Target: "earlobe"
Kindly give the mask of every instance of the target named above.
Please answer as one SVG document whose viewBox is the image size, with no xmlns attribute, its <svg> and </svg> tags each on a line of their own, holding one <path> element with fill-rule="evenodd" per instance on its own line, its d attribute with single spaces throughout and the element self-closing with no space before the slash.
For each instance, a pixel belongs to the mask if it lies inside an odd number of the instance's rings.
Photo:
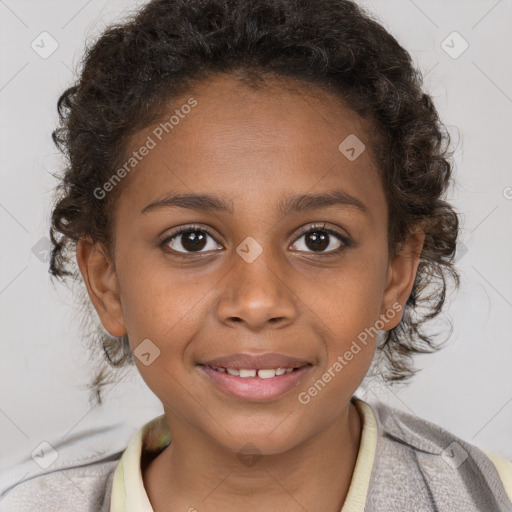
<svg viewBox="0 0 512 512">
<path fill-rule="evenodd" d="M 401 319 L 402 314 L 396 315 L 396 311 L 403 313 L 406 303 L 413 289 L 425 237 L 424 231 L 418 229 L 415 233 L 408 238 L 402 245 L 398 253 L 389 262 L 386 287 L 383 299 L 380 318 L 384 322 L 385 326 L 383 330 L 387 331 L 397 326 Z"/>
<path fill-rule="evenodd" d="M 112 262 L 104 246 L 100 242 L 93 243 L 83 239 L 78 242 L 76 252 L 77 262 L 90 298 L 96 310 L 105 329 L 113 336 L 122 337 L 127 332 L 124 320 L 120 296 L 118 279 Z"/>
</svg>

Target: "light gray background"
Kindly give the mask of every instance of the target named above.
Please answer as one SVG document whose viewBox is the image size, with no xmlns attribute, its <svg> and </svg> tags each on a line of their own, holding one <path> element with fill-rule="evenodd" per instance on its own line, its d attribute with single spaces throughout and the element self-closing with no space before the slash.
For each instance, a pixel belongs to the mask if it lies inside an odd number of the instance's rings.
<svg viewBox="0 0 512 512">
<path fill-rule="evenodd" d="M 2 237 L 0 288 L 1 342 L 0 375 L 0 469 L 10 469 L 8 482 L 41 470 L 29 456 L 42 441 L 58 442 L 61 438 L 104 426 L 112 434 L 112 449 L 125 447 L 129 436 L 144 423 L 163 411 L 159 402 L 142 381 L 135 369 L 108 392 L 105 405 L 92 410 L 88 404 L 88 355 L 80 336 L 79 323 L 66 287 L 51 285 L 46 265 L 31 250 L 48 232 L 49 207 L 55 182 L 49 173 L 61 168 L 62 161 L 49 137 L 57 122 L 56 107 L 58 96 L 71 82 L 85 43 L 121 14 L 141 3 L 99 0 L 80 1 L 0 0 L 0 143 L 1 157 L 0 222 Z M 461 291 L 453 298 L 448 317 L 454 322 L 454 332 L 445 350 L 416 360 L 423 370 L 406 389 L 371 391 L 397 407 L 429 419 L 475 445 L 512 459 L 512 401 L 511 364 L 512 273 L 511 266 L 512 175 L 510 164 L 512 125 L 512 69 L 510 65 L 512 8 L 511 0 L 447 1 L 405 0 L 364 2 L 410 53 L 426 76 L 426 85 L 458 148 L 455 156 L 458 185 L 450 194 L 455 205 L 464 215 L 459 267 L 462 277 Z M 45 30 L 59 43 L 56 51 L 44 60 L 31 47 L 32 41 L 39 42 Z M 445 39 L 454 55 L 464 42 L 451 32 L 457 31 L 470 45 L 462 55 L 454 59 L 440 46 Z"/>
</svg>

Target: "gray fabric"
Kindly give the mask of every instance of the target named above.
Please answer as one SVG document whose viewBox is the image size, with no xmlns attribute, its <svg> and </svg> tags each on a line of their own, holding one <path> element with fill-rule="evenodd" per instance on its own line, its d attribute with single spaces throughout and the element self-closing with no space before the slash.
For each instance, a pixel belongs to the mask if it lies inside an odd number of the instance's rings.
<svg viewBox="0 0 512 512">
<path fill-rule="evenodd" d="M 81 511 L 99 511 L 107 492 L 110 496 L 109 481 L 128 442 L 138 428 L 122 423 L 108 427 L 86 428 L 63 437 L 56 436 L 48 441 L 59 456 L 45 469 L 32 460 L 30 453 L 21 461 L 0 472 L 0 511 L 7 512 L 64 511 L 68 512 Z M 108 510 L 108 500 L 104 510 Z"/>
<path fill-rule="evenodd" d="M 377 449 L 365 509 L 370 512 L 512 512 L 512 507 L 499 476 L 492 462 L 477 448 L 461 440 L 435 425 L 382 404 L 372 404 L 378 427 Z M 108 512 L 113 474 L 122 452 L 117 452 L 109 455 L 84 457 L 83 451 L 85 440 L 75 439 L 76 466 L 71 465 L 68 457 L 67 467 L 62 466 L 27 479 L 2 491 L 0 495 L 0 511 L 7 512 Z M 460 461 L 464 449 L 468 457 L 456 468 L 457 456 Z M 458 443 L 454 450 L 448 450 L 443 458 L 442 453 L 453 443 Z"/>
<path fill-rule="evenodd" d="M 365 510 L 383 512 L 411 511 L 420 512 L 512 512 L 512 505 L 507 496 L 501 480 L 493 464 L 482 451 L 429 422 L 381 404 L 372 405 L 378 424 L 379 438 Z"/>
<path fill-rule="evenodd" d="M 109 512 L 112 477 L 119 457 L 112 461 L 105 461 L 53 472 L 25 481 L 12 489 L 0 502 L 0 511 L 6 512 Z"/>
</svg>

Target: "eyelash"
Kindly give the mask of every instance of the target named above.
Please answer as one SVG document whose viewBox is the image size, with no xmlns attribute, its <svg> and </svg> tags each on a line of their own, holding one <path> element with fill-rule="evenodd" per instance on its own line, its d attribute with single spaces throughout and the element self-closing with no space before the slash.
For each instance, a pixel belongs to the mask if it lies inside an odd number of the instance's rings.
<svg viewBox="0 0 512 512">
<path fill-rule="evenodd" d="M 345 250 L 346 248 L 351 247 L 351 242 L 349 238 L 334 230 L 325 227 L 325 223 L 321 224 L 314 224 L 300 229 L 297 237 L 295 241 L 304 235 L 310 233 L 310 232 L 321 231 L 337 238 L 342 244 L 339 248 L 324 253 L 311 251 L 309 254 L 315 254 L 323 257 L 327 257 L 337 255 Z M 216 239 L 208 229 L 198 225 L 189 225 L 178 228 L 163 240 L 159 245 L 165 251 L 174 255 L 185 257 L 192 254 L 196 255 L 205 254 L 200 252 L 180 252 L 166 247 L 169 242 L 183 233 L 197 231 L 205 233 L 218 243 Z"/>
</svg>

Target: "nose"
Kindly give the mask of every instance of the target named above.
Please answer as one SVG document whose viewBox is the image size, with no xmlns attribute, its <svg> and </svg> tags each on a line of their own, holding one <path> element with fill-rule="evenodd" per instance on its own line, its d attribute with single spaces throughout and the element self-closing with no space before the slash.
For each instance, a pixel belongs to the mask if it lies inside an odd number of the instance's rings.
<svg viewBox="0 0 512 512">
<path fill-rule="evenodd" d="M 222 282 L 223 289 L 217 304 L 217 316 L 219 321 L 232 327 L 243 326 L 253 331 L 259 331 L 269 328 L 282 328 L 294 322 L 297 316 L 297 305 L 290 280 L 290 276 L 276 262 L 268 262 L 262 255 L 250 263 L 236 255 L 234 265 Z"/>
</svg>

